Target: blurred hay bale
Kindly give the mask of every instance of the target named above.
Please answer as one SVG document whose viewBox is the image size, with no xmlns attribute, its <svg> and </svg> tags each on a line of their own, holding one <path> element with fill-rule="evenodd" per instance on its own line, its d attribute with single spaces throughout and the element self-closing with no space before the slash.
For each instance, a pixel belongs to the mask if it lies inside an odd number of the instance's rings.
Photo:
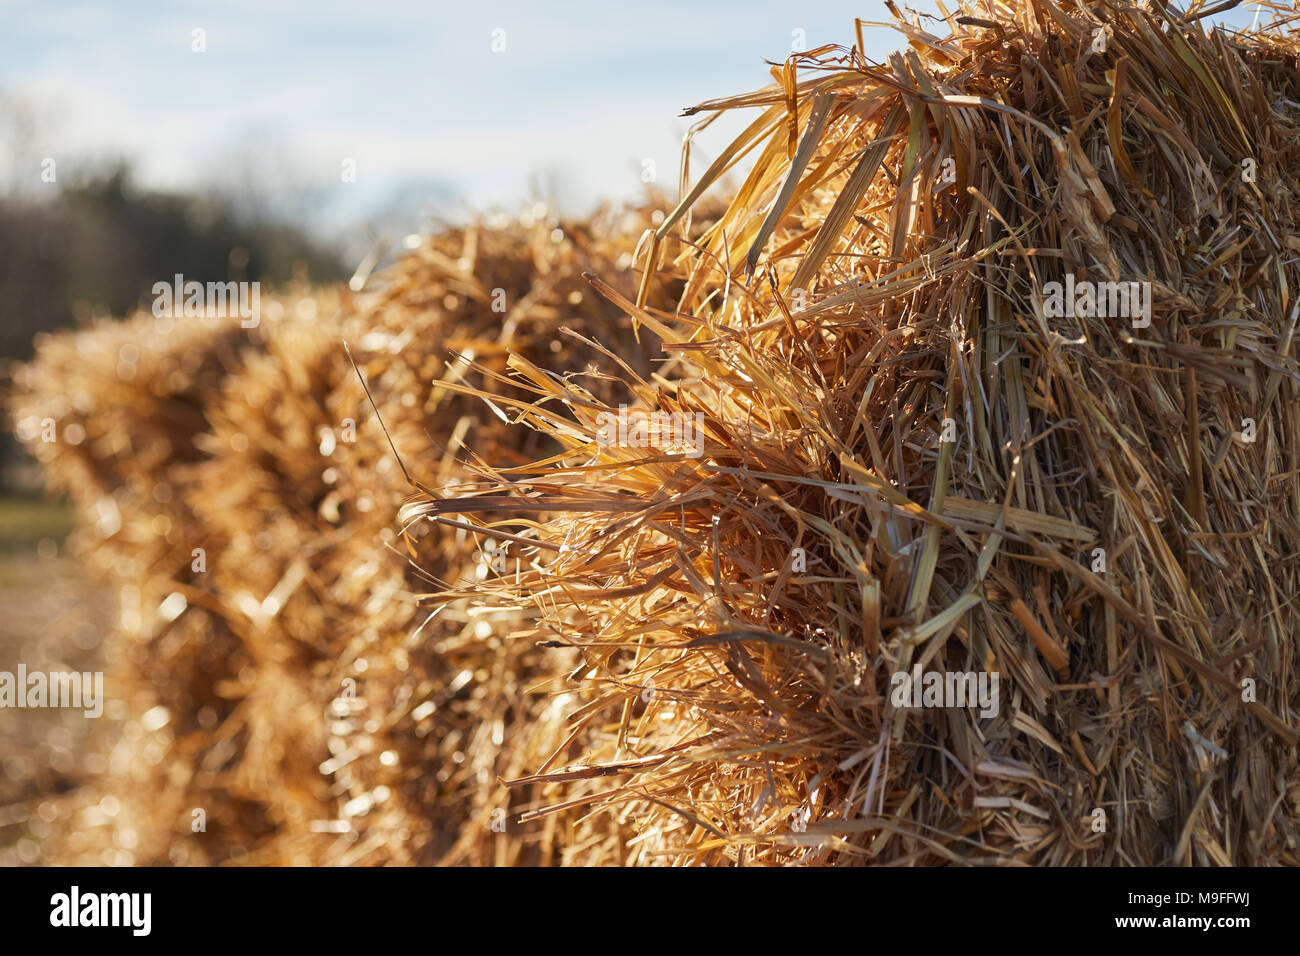
<svg viewBox="0 0 1300 956">
<path fill-rule="evenodd" d="M 656 230 L 639 299 L 602 289 L 681 362 L 672 381 L 620 373 L 638 408 L 701 427 L 702 457 L 664 437 L 637 448 L 601 436 L 615 411 L 520 360 L 513 369 L 536 390 L 528 421 L 569 453 L 439 490 L 411 511 L 510 528 L 526 568 L 459 591 L 532 619 L 511 637 L 580 649 L 584 664 L 554 683 L 581 696 L 567 718 L 577 745 L 512 782 L 534 796 L 525 821 L 580 809 L 606 840 L 582 848 L 581 862 L 771 863 L 1296 864 L 1299 618 L 1290 597 L 1300 585 L 1300 377 L 1294 355 L 1300 43 L 1280 26 L 1245 34 L 1203 30 L 1198 15 L 1121 3 L 1085 10 L 1032 1 L 964 5 L 939 37 L 933 20 L 898 21 L 910 49 L 872 66 L 855 50 L 829 47 L 791 58 L 770 88 L 697 107 L 704 114 L 756 106 L 761 114 L 700 181 L 706 187 L 743 154 L 758 156 L 726 212 L 693 244 L 675 242 L 694 193 Z M 891 692 L 912 671 L 1001 675 L 996 717 L 959 707 L 910 709 Z M 1147 283 L 1152 318 L 1084 307 L 1068 318 L 1049 311 L 1052 283 Z M 665 312 L 645 298 L 664 274 L 686 284 L 677 309 Z"/>
<path fill-rule="evenodd" d="M 228 766 L 247 741 L 241 700 L 252 673 L 242 633 L 205 586 L 228 567 L 229 535 L 203 524 L 193 502 L 202 495 L 203 465 L 214 448 L 204 439 L 208 422 L 205 407 L 255 350 L 265 347 L 267 331 L 289 308 L 318 299 L 297 293 L 266 303 L 267 324 L 259 330 L 242 329 L 238 319 L 158 319 L 149 314 L 40 342 L 36 363 L 18 373 L 14 415 L 19 431 L 58 489 L 68 492 L 81 518 L 70 548 L 119 592 L 119 619 L 108 641 L 114 666 L 105 681 L 111 715 L 125 721 L 98 734 L 104 769 L 90 787 L 67 798 L 61 812 L 77 826 L 55 825 L 64 842 L 55 857 L 85 863 L 204 862 L 244 853 L 278 826 L 278 814 L 308 815 L 293 787 L 274 801 L 241 791 Z M 58 442 L 41 442 L 41 422 L 56 422 Z M 192 831 L 194 808 L 207 813 L 207 831 Z M 319 785 L 312 808 L 324 808 L 325 788 Z M 309 748 L 295 754 L 310 759 Z"/>
<path fill-rule="evenodd" d="M 13 409 L 19 432 L 84 518 L 74 547 L 122 591 L 121 664 L 106 680 L 110 696 L 122 701 L 123 724 L 104 735 L 112 767 L 61 802 L 61 813 L 86 825 L 51 849 L 62 862 L 210 863 L 433 862 L 440 858 L 547 862 L 554 850 L 491 830 L 501 774 L 522 772 L 508 730 L 521 721 L 542 722 L 551 703 L 524 690 L 545 652 L 487 635 L 457 607 L 430 618 L 419 594 L 435 579 L 466 580 L 481 564 L 481 543 L 463 529 L 424 525 L 396 534 L 396 510 L 412 490 L 340 342 L 349 340 L 393 441 L 415 473 L 439 480 L 463 476 L 469 450 L 522 462 L 545 452 L 551 441 L 528 430 L 509 440 L 505 421 L 455 389 L 468 360 L 501 371 L 511 348 L 570 373 L 582 373 L 598 352 L 559 333 L 562 325 L 616 349 L 645 371 L 649 365 L 622 312 L 592 293 L 582 273 L 626 274 L 626 293 L 635 289 L 629 256 L 653 209 L 602 212 L 591 223 L 515 222 L 500 230 L 453 229 L 431 237 L 357 296 L 339 292 L 299 293 L 274 301 L 256 330 L 241 329 L 237 319 L 158 330 L 152 315 L 49 339 L 19 378 Z M 55 420 L 60 440 L 42 444 L 39 425 Z M 608 224 L 617 215 L 640 227 L 626 235 Z M 195 810 L 204 811 L 206 829 L 195 831 Z M 493 387 L 505 398 L 516 390 L 504 382 Z"/>
</svg>

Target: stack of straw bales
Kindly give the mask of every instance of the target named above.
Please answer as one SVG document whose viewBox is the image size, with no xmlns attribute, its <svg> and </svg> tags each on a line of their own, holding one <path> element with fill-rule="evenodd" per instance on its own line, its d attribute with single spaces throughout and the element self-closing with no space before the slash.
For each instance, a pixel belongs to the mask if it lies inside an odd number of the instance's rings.
<svg viewBox="0 0 1300 956">
<path fill-rule="evenodd" d="M 100 813 L 106 788 L 125 809 L 55 856 L 191 862 L 1231 864 L 1297 862 L 1300 587 L 1300 373 L 1295 357 L 1300 45 L 1281 22 L 1256 34 L 1206 32 L 1202 7 L 973 2 L 943 21 L 895 17 L 907 49 L 874 66 L 855 47 L 815 49 L 773 69 L 774 86 L 696 108 L 704 117 L 754 107 L 758 115 L 641 243 L 646 214 L 567 229 L 450 230 L 428 241 L 360 303 L 345 298 L 242 336 L 232 328 L 192 331 L 147 350 L 148 320 L 46 343 L 26 382 L 19 421 L 73 415 L 87 440 L 45 449 L 51 474 L 80 502 L 101 567 L 132 588 L 120 687 L 130 687 L 119 768 L 66 801 L 67 813 Z M 914 671 L 998 676 L 996 714 L 966 706 L 909 707 L 896 682 Z M 1131 282 L 1136 295 L 1059 312 L 1056 282 L 1072 291 Z M 743 163 L 749 170 L 723 213 L 697 214 L 707 191 Z M 399 461 L 335 339 L 349 338 Z M 644 440 L 610 425 L 648 413 L 659 428 Z M 109 381 L 126 344 L 145 379 Z M 207 833 L 191 833 L 191 808 L 208 807 Z M 490 311 L 494 288 L 508 289 L 506 314 Z M 209 549 L 204 576 L 189 569 L 198 546 Z M 357 422 L 356 443 L 336 437 L 347 419 Z"/>
<path fill-rule="evenodd" d="M 108 690 L 124 720 L 99 736 L 107 771 L 60 803 L 48 856 L 63 862 L 286 863 L 328 862 L 545 861 L 552 850 L 493 832 L 497 775 L 516 775 L 527 765 L 506 740 L 519 722 L 544 720 L 551 701 L 526 694 L 524 685 L 547 652 L 498 640 L 459 611 L 419 607 L 428 580 L 464 581 L 482 573 L 484 544 L 463 529 L 421 526 L 398 537 L 395 514 L 410 487 L 388 437 L 435 482 L 461 476 L 472 451 L 522 463 L 544 452 L 550 440 L 506 424 L 483 403 L 453 391 L 470 362 L 503 372 L 510 349 L 578 375 L 600 354 L 574 337 L 588 336 L 629 356 L 641 353 L 625 315 L 590 291 L 584 271 L 622 276 L 632 294 L 631 243 L 607 242 L 600 235 L 638 236 L 652 225 L 650 205 L 569 225 L 531 216 L 498 229 L 451 229 L 424 241 L 360 294 L 297 291 L 271 300 L 254 330 L 234 318 L 160 320 L 149 314 L 51 338 L 19 377 L 14 419 L 57 487 L 69 492 L 83 520 L 74 548 L 121 592 L 122 618 L 113 636 Z M 56 422 L 58 442 L 39 440 L 47 421 Z M 350 342 L 364 386 L 343 345 Z M 594 394 L 617 396 L 597 380 Z"/>
</svg>

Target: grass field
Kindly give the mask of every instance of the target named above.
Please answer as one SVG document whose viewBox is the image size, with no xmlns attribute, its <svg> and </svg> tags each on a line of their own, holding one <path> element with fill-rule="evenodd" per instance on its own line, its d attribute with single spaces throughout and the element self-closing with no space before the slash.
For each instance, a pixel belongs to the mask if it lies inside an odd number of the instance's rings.
<svg viewBox="0 0 1300 956">
<path fill-rule="evenodd" d="M 72 528 L 72 513 L 70 507 L 64 502 L 31 497 L 0 497 L 0 553 L 35 552 L 39 542 L 46 537 L 60 544 Z"/>
</svg>

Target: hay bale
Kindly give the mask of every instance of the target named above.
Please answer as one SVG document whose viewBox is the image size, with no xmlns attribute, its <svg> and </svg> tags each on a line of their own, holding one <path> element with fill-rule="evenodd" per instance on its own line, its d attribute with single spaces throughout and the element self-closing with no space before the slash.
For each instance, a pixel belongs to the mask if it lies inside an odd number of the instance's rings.
<svg viewBox="0 0 1300 956">
<path fill-rule="evenodd" d="M 760 115 L 699 185 L 708 186 L 746 152 L 758 158 L 724 214 L 694 243 L 675 241 L 695 191 L 656 230 L 637 300 L 595 282 L 679 363 L 671 380 L 619 372 L 640 410 L 701 421 L 702 457 L 664 439 L 634 448 L 601 437 L 615 410 L 519 360 L 513 367 L 540 395 L 527 419 L 569 453 L 431 494 L 413 513 L 510 527 L 525 570 L 450 592 L 531 618 L 508 638 L 580 649 L 584 664 L 546 686 L 579 696 L 566 717 L 575 741 L 512 783 L 531 795 L 525 823 L 580 809 L 597 836 L 570 838 L 582 862 L 773 863 L 1296 864 L 1299 621 L 1291 596 L 1300 584 L 1300 407 L 1294 358 L 1300 42 L 1279 26 L 1252 33 L 1205 32 L 1197 15 L 1120 3 L 1085 10 L 1032 0 L 962 6 L 941 38 L 930 21 L 898 22 L 909 49 L 876 66 L 839 47 L 793 57 L 770 88 L 697 107 L 701 114 L 758 106 Z M 1000 675 L 996 716 L 961 707 L 912 708 L 891 692 L 911 671 Z M 1053 295 L 1137 282 L 1126 313 L 1087 307 L 1055 315 Z M 670 312 L 646 300 L 664 274 L 686 286 Z"/>
<path fill-rule="evenodd" d="M 462 529 L 422 526 L 397 535 L 395 515 L 411 488 L 392 449 L 397 446 L 416 471 L 438 481 L 465 474 L 466 438 L 497 460 L 540 456 L 550 440 L 527 432 L 509 440 L 507 423 L 456 389 L 469 355 L 481 370 L 501 369 L 510 348 L 577 374 L 599 352 L 560 338 L 561 325 L 632 355 L 639 351 L 623 313 L 592 294 L 581 274 L 623 272 L 653 210 L 647 207 L 599 215 L 639 225 L 627 234 L 604 223 L 516 222 L 500 230 L 456 229 L 431 237 L 356 297 L 333 291 L 277 299 L 255 331 L 234 319 L 159 330 L 150 315 L 44 341 L 32 366 L 19 374 L 14 418 L 55 485 L 71 495 L 84 519 L 72 546 L 123 594 L 123 623 L 110 639 L 120 663 L 106 683 L 125 719 L 102 735 L 111 768 L 59 803 L 60 814 L 84 824 L 45 848 L 60 862 L 213 863 L 432 862 L 451 852 L 455 859 L 548 859 L 553 849 L 497 839 L 490 826 L 497 772 L 521 772 L 504 729 L 526 718 L 538 723 L 546 706 L 521 690 L 545 652 L 491 639 L 456 611 L 429 623 L 419 595 L 433 576 L 464 581 L 481 565 L 480 544 Z M 340 345 L 350 340 L 393 445 Z M 49 417 L 58 423 L 59 442 L 42 444 L 39 425 Z M 504 381 L 493 387 L 502 399 L 523 397 Z M 194 829 L 195 809 L 206 813 L 206 829 Z"/>
<path fill-rule="evenodd" d="M 85 331 L 54 336 L 39 344 L 36 362 L 18 373 L 14 414 L 20 433 L 56 488 L 69 494 L 80 518 L 69 548 L 118 593 L 119 618 L 106 642 L 110 671 L 104 683 L 118 722 L 96 729 L 103 770 L 88 786 L 58 803 L 61 821 L 77 820 L 75 827 L 55 826 L 59 839 L 46 848 L 54 858 L 86 863 L 205 862 L 241 853 L 274 828 L 265 820 L 267 805 L 233 793 L 220 772 L 233 747 L 220 730 L 238 709 L 238 695 L 229 693 L 248 663 L 238 634 L 204 592 L 204 580 L 218 570 L 228 541 L 200 523 L 191 499 L 201 490 L 199 469 L 212 449 L 205 442 L 205 405 L 240 368 L 247 350 L 262 347 L 264 329 L 251 334 L 234 319 L 158 320 L 147 313 L 125 323 L 101 323 Z M 194 808 L 207 812 L 209 830 L 190 835 Z M 268 318 L 299 301 L 297 294 L 267 304 Z M 41 422 L 57 422 L 58 442 L 41 442 Z"/>
</svg>

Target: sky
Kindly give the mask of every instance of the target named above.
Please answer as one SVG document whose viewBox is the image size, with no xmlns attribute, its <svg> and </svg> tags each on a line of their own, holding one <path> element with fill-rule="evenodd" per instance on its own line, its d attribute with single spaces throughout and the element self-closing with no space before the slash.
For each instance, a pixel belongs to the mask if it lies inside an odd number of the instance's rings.
<svg viewBox="0 0 1300 956">
<path fill-rule="evenodd" d="M 3 132 L 6 186 L 38 184 L 40 159 L 53 156 L 63 177 L 115 157 L 131 161 L 143 188 L 225 189 L 324 231 L 349 229 L 368 218 L 386 223 L 463 214 L 546 199 L 565 212 L 585 212 L 602 198 L 624 199 L 643 194 L 647 175 L 674 193 L 683 137 L 691 122 L 680 111 L 705 100 L 754 90 L 771 82 L 764 59 L 782 61 L 797 45 L 852 44 L 854 19 L 889 20 L 881 0 L 597 2 L 406 2 L 402 0 L 228 0 L 224 3 L 56 0 L 0 0 L 0 96 L 31 111 L 31 133 Z M 699 137 L 693 167 L 698 170 L 741 128 L 743 112 Z M 865 28 L 866 54 L 878 60 L 900 45 L 898 35 L 884 28 Z M 1244 7 L 1217 19 L 1244 26 L 1254 14 Z M 933 13 L 932 1 L 911 8 Z"/>
</svg>

